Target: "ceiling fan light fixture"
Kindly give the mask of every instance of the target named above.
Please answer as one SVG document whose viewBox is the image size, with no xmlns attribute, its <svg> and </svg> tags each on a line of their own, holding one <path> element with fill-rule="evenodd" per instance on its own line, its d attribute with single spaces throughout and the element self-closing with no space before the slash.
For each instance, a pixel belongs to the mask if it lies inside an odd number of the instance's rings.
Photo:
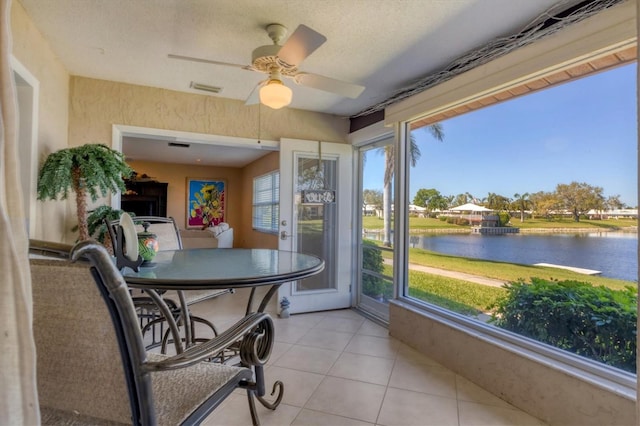
<svg viewBox="0 0 640 426">
<path fill-rule="evenodd" d="M 292 99 L 292 90 L 283 84 L 281 80 L 277 79 L 270 79 L 259 91 L 260 102 L 265 105 L 273 109 L 279 109 L 290 104 Z"/>
</svg>

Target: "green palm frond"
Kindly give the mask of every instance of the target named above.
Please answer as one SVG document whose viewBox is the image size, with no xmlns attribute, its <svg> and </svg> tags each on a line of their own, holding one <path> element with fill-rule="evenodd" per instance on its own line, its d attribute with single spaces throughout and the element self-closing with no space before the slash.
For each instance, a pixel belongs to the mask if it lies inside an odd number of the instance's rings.
<svg viewBox="0 0 640 426">
<path fill-rule="evenodd" d="M 38 200 L 57 199 L 66 199 L 71 190 L 76 194 L 76 207 L 79 229 L 79 239 L 84 240 L 90 237 L 87 222 L 87 195 L 91 197 L 91 201 L 96 201 L 99 195 L 107 196 L 109 190 L 114 191 L 126 191 L 124 178 L 128 178 L 133 171 L 125 162 L 122 154 L 102 144 L 86 144 L 81 146 L 59 150 L 49 155 L 39 171 L 37 187 L 37 196 Z"/>
<path fill-rule="evenodd" d="M 39 173 L 37 191 L 39 200 L 55 199 L 66 199 L 70 191 L 74 191 L 72 174 L 75 169 L 79 171 L 81 187 L 85 189 L 94 202 L 99 195 L 106 196 L 109 190 L 116 191 L 122 191 L 126 189 L 123 179 L 130 176 L 132 170 L 125 162 L 122 154 L 102 144 L 86 144 L 81 146 L 59 150 L 48 156 Z"/>
</svg>

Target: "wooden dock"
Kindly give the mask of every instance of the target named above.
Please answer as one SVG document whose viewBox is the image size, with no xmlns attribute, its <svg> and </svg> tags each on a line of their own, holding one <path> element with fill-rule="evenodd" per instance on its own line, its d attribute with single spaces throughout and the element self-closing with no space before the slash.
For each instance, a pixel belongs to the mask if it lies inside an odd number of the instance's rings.
<svg viewBox="0 0 640 426">
<path fill-rule="evenodd" d="M 533 266 L 539 266 L 555 268 L 568 270 L 574 272 L 587 275 L 599 275 L 603 272 L 600 271 L 582 268 L 568 266 L 546 263 L 538 263 Z"/>
<path fill-rule="evenodd" d="M 497 235 L 510 234 L 519 233 L 519 228 L 511 227 L 491 227 L 473 226 L 472 229 L 472 233 L 486 235 Z"/>
</svg>

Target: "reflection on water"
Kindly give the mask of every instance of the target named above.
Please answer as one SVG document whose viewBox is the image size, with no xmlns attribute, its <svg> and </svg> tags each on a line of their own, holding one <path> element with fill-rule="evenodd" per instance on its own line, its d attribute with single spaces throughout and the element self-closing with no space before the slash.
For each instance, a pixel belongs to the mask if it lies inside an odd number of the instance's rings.
<svg viewBox="0 0 640 426">
<path fill-rule="evenodd" d="M 545 234 L 541 235 L 521 234 L 495 235 L 461 234 L 433 234 L 421 235 L 411 234 L 409 247 L 421 248 L 440 253 L 475 258 L 525 264 L 547 263 L 584 268 L 602 271 L 602 276 L 632 281 L 638 281 L 637 233 L 607 232 L 582 234 Z M 376 240 L 381 238 L 379 233 L 369 233 L 364 237 Z"/>
</svg>

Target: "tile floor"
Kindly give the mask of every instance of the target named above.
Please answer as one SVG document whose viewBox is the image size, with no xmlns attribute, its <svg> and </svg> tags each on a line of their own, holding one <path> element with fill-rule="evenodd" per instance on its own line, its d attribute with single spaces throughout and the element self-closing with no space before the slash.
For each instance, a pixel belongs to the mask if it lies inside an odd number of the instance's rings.
<svg viewBox="0 0 640 426">
<path fill-rule="evenodd" d="M 283 320 L 273 314 L 276 330 L 276 344 L 265 371 L 268 393 L 274 380 L 282 380 L 285 385 L 284 399 L 276 411 L 270 411 L 257 403 L 261 425 L 388 425 L 454 425 L 458 426 L 481 425 L 543 425 L 541 421 L 517 409 L 388 335 L 387 329 L 376 324 L 351 310 L 340 310 L 298 315 Z M 227 295 L 194 306 L 192 310 L 194 314 L 213 319 L 223 329 L 243 314 L 246 294 L 241 291 L 233 295 Z M 219 407 L 203 424 L 207 426 L 252 425 L 245 392 L 238 390 Z"/>
</svg>

